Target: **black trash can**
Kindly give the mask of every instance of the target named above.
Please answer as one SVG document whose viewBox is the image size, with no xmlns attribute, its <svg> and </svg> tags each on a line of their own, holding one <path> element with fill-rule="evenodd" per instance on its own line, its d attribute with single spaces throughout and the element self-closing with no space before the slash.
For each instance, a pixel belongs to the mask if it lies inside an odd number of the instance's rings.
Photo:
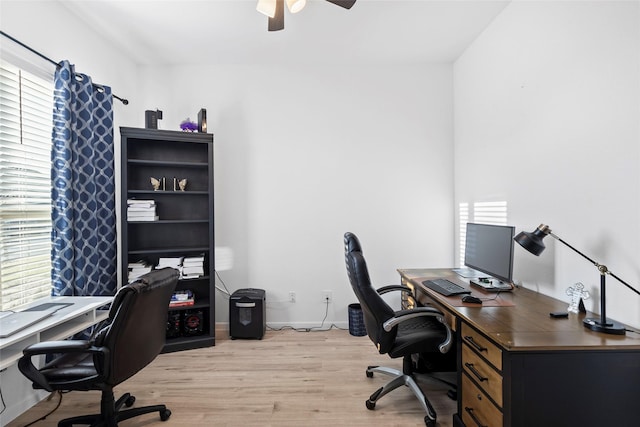
<svg viewBox="0 0 640 427">
<path fill-rule="evenodd" d="M 353 303 L 348 305 L 349 327 L 349 331 L 351 335 L 356 336 L 364 336 L 367 334 L 364 322 L 363 312 L 360 303 Z"/>
<path fill-rule="evenodd" d="M 239 289 L 232 294 L 229 301 L 229 313 L 230 319 L 229 334 L 231 339 L 242 338 L 253 338 L 262 339 L 266 330 L 266 320 L 265 291 L 261 289 L 246 288 L 248 289 Z"/>
</svg>

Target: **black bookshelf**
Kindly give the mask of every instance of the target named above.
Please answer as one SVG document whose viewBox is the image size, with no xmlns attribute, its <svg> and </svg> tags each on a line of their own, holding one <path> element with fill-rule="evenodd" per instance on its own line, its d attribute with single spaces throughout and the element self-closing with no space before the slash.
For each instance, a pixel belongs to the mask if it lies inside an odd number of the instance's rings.
<svg viewBox="0 0 640 427">
<path fill-rule="evenodd" d="M 213 159 L 213 134 L 121 127 L 121 232 L 122 278 L 125 283 L 128 279 L 128 263 L 143 261 L 155 266 L 160 258 L 183 257 L 204 255 L 204 274 L 197 278 L 180 280 L 176 290 L 191 290 L 195 295 L 195 304 L 191 306 L 168 308 L 169 313 L 183 319 L 199 318 L 202 324 L 193 329 L 193 321 L 187 326 L 181 324 L 181 332 L 169 334 L 163 352 L 178 351 L 215 345 L 215 265 Z M 132 221 L 127 220 L 128 199 L 155 200 L 157 220 Z M 161 183 L 159 190 L 154 190 L 150 177 L 158 179 Z M 186 190 L 181 191 L 177 182 L 187 178 Z"/>
</svg>

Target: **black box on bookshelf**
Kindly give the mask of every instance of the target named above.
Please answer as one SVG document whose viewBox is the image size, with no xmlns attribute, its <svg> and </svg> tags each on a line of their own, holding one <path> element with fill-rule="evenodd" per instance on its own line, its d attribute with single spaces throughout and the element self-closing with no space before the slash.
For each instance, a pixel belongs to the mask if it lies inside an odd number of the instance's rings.
<svg viewBox="0 0 640 427">
<path fill-rule="evenodd" d="M 166 339 L 179 337 L 181 334 L 181 326 L 182 322 L 181 321 L 182 313 L 178 311 L 169 311 L 168 315 L 166 335 Z"/>
<path fill-rule="evenodd" d="M 202 108 L 198 113 L 198 132 L 205 133 L 207 133 L 207 126 L 206 109 Z"/>
<path fill-rule="evenodd" d="M 182 322 L 182 331 L 184 336 L 188 336 L 201 335 L 204 333 L 204 318 L 202 310 L 184 310 L 184 316 Z"/>
</svg>

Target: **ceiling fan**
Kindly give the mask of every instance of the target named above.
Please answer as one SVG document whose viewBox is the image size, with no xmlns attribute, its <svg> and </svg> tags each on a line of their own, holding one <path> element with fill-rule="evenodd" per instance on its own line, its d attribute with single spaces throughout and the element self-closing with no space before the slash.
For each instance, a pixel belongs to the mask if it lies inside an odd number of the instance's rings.
<svg viewBox="0 0 640 427">
<path fill-rule="evenodd" d="M 256 9 L 269 17 L 268 24 L 268 31 L 278 31 L 284 29 L 284 6 L 285 0 L 259 0 Z M 286 0 L 288 8 L 291 13 L 296 13 L 303 9 L 306 4 L 306 0 Z M 346 9 L 350 9 L 357 0 L 325 0 Z"/>
</svg>

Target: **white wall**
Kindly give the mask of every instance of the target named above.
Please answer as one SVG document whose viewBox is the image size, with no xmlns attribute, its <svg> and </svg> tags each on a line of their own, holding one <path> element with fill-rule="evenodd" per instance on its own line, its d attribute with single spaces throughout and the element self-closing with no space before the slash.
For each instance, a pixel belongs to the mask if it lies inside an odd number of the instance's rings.
<svg viewBox="0 0 640 427">
<path fill-rule="evenodd" d="M 518 1 L 509 5 L 454 64 L 455 178 L 455 203 L 465 201 L 508 200 L 509 223 L 530 232 L 540 223 L 548 224 L 559 236 L 597 261 L 606 265 L 618 276 L 640 290 L 640 66 L 639 2 L 542 2 Z M 526 286 L 568 301 L 565 290 L 576 282 L 582 282 L 592 294 L 586 308 L 599 312 L 599 273 L 587 261 L 549 237 L 545 241 L 547 249 L 538 259 L 516 245 L 515 278 Z M 640 327 L 640 297 L 609 276 L 607 280 L 607 313 L 609 317 Z"/>
<path fill-rule="evenodd" d="M 347 279 L 343 260 L 342 234 L 351 230 L 361 237 L 375 283 L 399 283 L 395 268 L 450 265 L 453 261 L 452 90 L 452 65 L 371 67 L 367 66 L 240 66 L 145 68 L 142 92 L 147 108 L 164 110 L 163 129 L 176 129 L 184 118 L 194 119 L 201 106 L 207 109 L 209 131 L 215 134 L 216 245 L 233 249 L 235 262 L 233 270 L 220 272 L 230 291 L 250 287 L 266 289 L 268 325 L 320 326 L 325 313 L 320 291 L 332 289 L 334 301 L 330 306 L 324 326 L 334 323 L 347 327 L 347 305 L 356 301 Z M 218 292 L 217 322 L 228 322 L 228 300 Z M 288 291 L 296 291 L 297 303 L 288 302 Z"/>
<path fill-rule="evenodd" d="M 73 14 L 58 2 L 45 0 L 2 0 L 0 19 L 0 24 L 3 31 L 41 53 L 56 62 L 66 59 L 76 66 L 76 71 L 91 76 L 94 83 L 103 84 L 111 87 L 114 94 L 120 97 L 129 99 L 130 104 L 126 106 L 114 99 L 114 119 L 116 127 L 132 125 L 138 115 L 144 117 L 144 112 L 140 112 L 141 107 L 137 100 L 137 68 L 131 60 L 122 54 L 106 39 L 100 36 L 82 21 L 78 20 Z M 48 62 L 20 47 L 5 37 L 0 36 L 1 49 L 9 49 L 13 52 L 19 52 L 25 59 L 44 68 L 50 68 L 53 73 L 54 66 Z"/>
</svg>

